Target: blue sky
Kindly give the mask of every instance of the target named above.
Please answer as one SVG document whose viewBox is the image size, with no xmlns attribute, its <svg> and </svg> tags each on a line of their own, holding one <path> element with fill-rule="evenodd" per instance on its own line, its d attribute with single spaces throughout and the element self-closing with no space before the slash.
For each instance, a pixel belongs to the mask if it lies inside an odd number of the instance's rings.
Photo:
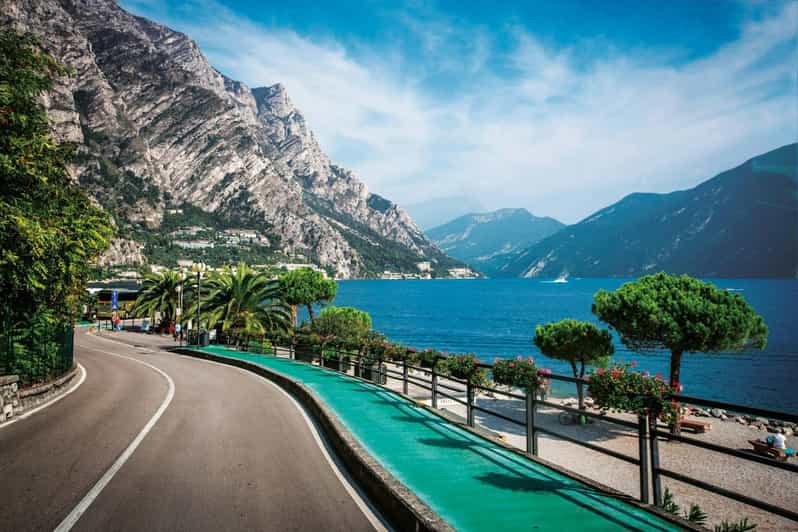
<svg viewBox="0 0 798 532">
<path fill-rule="evenodd" d="M 689 187 L 752 156 L 798 139 L 797 39 L 798 2 L 667 1 L 423 2 L 342 1 L 330 2 L 236 2 L 228 0 L 122 0 L 124 8 L 184 32 L 196 40 L 212 64 L 222 72 L 253 87 L 282 82 L 334 162 L 353 169 L 371 190 L 409 206 L 438 198 L 486 208 L 523 207 L 572 223 L 634 191 L 667 191 Z"/>
</svg>

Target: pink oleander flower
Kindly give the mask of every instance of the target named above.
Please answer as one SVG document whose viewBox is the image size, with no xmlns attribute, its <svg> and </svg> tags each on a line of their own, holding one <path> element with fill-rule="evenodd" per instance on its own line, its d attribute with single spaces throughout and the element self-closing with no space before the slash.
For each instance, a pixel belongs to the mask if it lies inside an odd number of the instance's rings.
<svg viewBox="0 0 798 532">
<path fill-rule="evenodd" d="M 521 361 L 523 360 L 521 355 L 518 355 L 516 358 L 517 361 Z"/>
<path fill-rule="evenodd" d="M 551 375 L 551 370 L 546 368 L 540 369 L 541 373 L 548 375 Z"/>
<path fill-rule="evenodd" d="M 632 361 L 630 364 L 630 367 L 637 367 L 637 363 L 636 361 Z"/>
<path fill-rule="evenodd" d="M 658 373 L 655 375 L 655 379 L 660 380 L 662 380 L 662 373 Z"/>
<path fill-rule="evenodd" d="M 510 362 L 508 365 L 508 367 L 513 368 L 514 368 L 515 365 L 514 362 Z"/>
<path fill-rule="evenodd" d="M 597 371 L 597 372 L 599 375 L 603 375 L 605 373 L 605 369 L 603 368 L 599 368 Z"/>
<path fill-rule="evenodd" d="M 650 375 L 651 374 L 647 371 L 644 371 L 643 374 L 644 377 L 649 377 Z"/>
</svg>

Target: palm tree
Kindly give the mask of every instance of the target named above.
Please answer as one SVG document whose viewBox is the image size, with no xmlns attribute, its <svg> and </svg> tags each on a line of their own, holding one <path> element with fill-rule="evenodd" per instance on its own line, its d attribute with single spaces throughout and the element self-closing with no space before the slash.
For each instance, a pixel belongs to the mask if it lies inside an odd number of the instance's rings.
<svg viewBox="0 0 798 532">
<path fill-rule="evenodd" d="M 161 326 L 170 326 L 174 323 L 177 316 L 177 310 L 179 303 L 179 294 L 180 288 L 184 281 L 181 273 L 177 271 L 165 270 L 161 272 L 148 273 L 143 279 L 143 288 L 135 303 L 133 310 L 135 317 L 154 317 L 155 312 L 161 312 Z"/>
<path fill-rule="evenodd" d="M 242 262 L 235 267 L 228 267 L 211 277 L 207 282 L 208 296 L 203 295 L 201 306 L 202 318 L 211 326 L 220 325 L 222 331 L 232 333 L 236 338 L 237 342 L 244 341 L 253 336 L 263 337 L 270 332 L 284 332 L 289 329 L 291 321 L 290 307 L 281 300 L 277 281 L 272 280 L 262 273 L 255 271 Z"/>
</svg>

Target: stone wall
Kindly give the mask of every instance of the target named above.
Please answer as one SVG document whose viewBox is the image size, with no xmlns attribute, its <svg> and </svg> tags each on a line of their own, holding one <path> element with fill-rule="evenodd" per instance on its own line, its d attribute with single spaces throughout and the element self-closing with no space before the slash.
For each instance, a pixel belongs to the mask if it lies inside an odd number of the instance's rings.
<svg viewBox="0 0 798 532">
<path fill-rule="evenodd" d="M 19 386 L 19 378 L 15 375 L 10 376 L 0 376 L 0 423 L 4 422 L 17 414 L 20 409 Z"/>
<path fill-rule="evenodd" d="M 18 376 L 0 376 L 0 423 L 8 421 L 66 391 L 78 371 L 76 366 L 62 376 L 50 382 L 27 388 L 20 389 Z"/>
</svg>

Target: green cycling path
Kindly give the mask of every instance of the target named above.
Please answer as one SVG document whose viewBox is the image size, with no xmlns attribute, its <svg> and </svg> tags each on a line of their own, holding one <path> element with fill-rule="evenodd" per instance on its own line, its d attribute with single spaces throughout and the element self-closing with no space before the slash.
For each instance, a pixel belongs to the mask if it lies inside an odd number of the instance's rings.
<svg viewBox="0 0 798 532">
<path fill-rule="evenodd" d="M 511 530 L 578 530 L 587 531 L 610 530 L 679 530 L 677 526 L 637 507 L 607 495 L 596 489 L 515 454 L 454 425 L 384 388 L 328 370 L 282 358 L 238 352 L 215 346 L 201 349 L 212 354 L 249 361 L 299 381 L 314 391 L 339 418 L 362 445 L 380 464 L 455 528 L 459 530 L 487 530 L 499 528 Z"/>
</svg>

